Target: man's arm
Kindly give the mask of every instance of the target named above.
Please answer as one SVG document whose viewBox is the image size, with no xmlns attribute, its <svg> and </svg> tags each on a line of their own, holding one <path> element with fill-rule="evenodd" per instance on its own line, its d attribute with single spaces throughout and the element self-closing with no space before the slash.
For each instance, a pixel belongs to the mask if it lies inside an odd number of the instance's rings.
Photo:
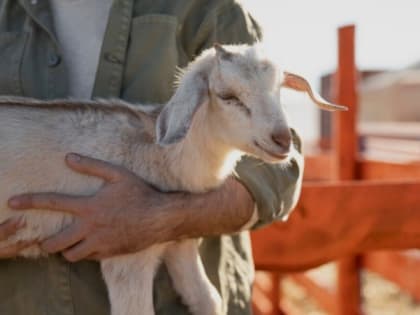
<svg viewBox="0 0 420 315">
<path fill-rule="evenodd" d="M 75 216 L 74 222 L 59 233 L 42 242 L 43 249 L 51 253 L 63 251 L 63 255 L 70 261 L 76 261 L 86 258 L 96 259 L 138 251 L 156 243 L 160 243 L 179 239 L 226 234 L 238 231 L 252 216 L 254 203 L 249 193 L 236 179 L 230 178 L 218 189 L 203 194 L 173 193 L 162 193 L 145 184 L 139 177 L 125 169 L 105 162 L 72 154 L 66 159 L 67 163 L 73 170 L 86 174 L 103 178 L 106 184 L 93 196 L 72 196 L 49 193 L 28 194 L 13 198 L 8 202 L 11 207 L 17 209 L 48 209 L 68 212 Z"/>
<path fill-rule="evenodd" d="M 248 221 L 253 211 L 254 202 L 245 188 L 232 177 L 217 190 L 201 194 L 171 193 L 162 193 L 145 184 L 141 179 L 124 169 L 102 161 L 81 157 L 80 161 L 67 159 L 68 165 L 76 171 L 104 178 L 105 185 L 93 196 L 79 197 L 51 194 L 39 194 L 25 195 L 10 200 L 10 205 L 16 209 L 35 208 L 46 208 L 59 211 L 66 211 L 75 215 L 75 221 L 62 232 L 43 242 L 42 246 L 49 252 L 58 252 L 64 250 L 64 255 L 70 262 L 86 258 L 95 259 L 137 251 L 152 244 L 189 237 L 208 236 L 230 233 L 236 231 Z M 368 214 L 363 211 L 352 211 L 338 216 L 336 211 L 324 213 L 320 221 L 318 211 L 313 207 L 303 215 L 298 212 L 293 213 L 286 223 L 277 223 L 271 230 L 270 236 L 272 240 L 267 246 L 254 249 L 268 258 L 275 257 L 276 265 L 286 272 L 307 269 L 339 257 L 358 253 L 368 250 L 391 248 L 405 249 L 420 246 L 419 214 L 411 209 L 400 208 L 398 212 L 398 220 L 393 220 L 391 225 L 382 223 L 387 214 L 380 209 L 373 208 Z M 17 222 L 9 222 L 7 229 L 9 234 L 15 232 Z M 266 234 L 261 230 L 253 236 L 266 238 Z M 278 250 L 283 254 L 278 257 Z M 9 255 L 15 255 L 9 251 Z"/>
<path fill-rule="evenodd" d="M 208 193 L 196 194 L 181 193 L 174 196 L 168 196 L 172 200 L 171 207 L 174 206 L 178 211 L 170 221 L 174 222 L 177 228 L 172 231 L 167 239 L 174 239 L 209 236 L 213 236 L 238 232 L 250 220 L 254 210 L 254 202 L 251 195 L 245 187 L 238 181 L 231 176 L 221 187 Z"/>
</svg>

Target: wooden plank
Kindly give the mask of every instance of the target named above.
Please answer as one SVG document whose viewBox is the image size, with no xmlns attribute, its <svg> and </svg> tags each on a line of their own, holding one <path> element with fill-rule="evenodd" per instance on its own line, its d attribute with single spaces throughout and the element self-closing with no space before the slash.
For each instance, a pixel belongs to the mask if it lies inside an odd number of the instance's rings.
<svg viewBox="0 0 420 315">
<path fill-rule="evenodd" d="M 254 312 L 263 315 L 283 315 L 283 313 L 280 309 L 280 274 L 277 272 L 257 272 L 255 278 L 253 290 L 253 304 Z"/>
<path fill-rule="evenodd" d="M 369 180 L 373 179 L 378 180 L 383 179 L 387 180 L 398 179 L 400 180 L 405 179 L 420 179 L 420 163 L 392 163 L 380 161 L 368 160 L 362 160 L 358 162 L 358 166 L 360 177 L 363 179 Z M 313 173 L 312 176 L 316 176 Z"/>
<path fill-rule="evenodd" d="M 406 179 L 410 180 L 415 179 L 420 179 L 420 162 L 406 163 L 384 162 L 384 161 L 364 159 L 361 159 L 357 161 L 358 178 L 364 180 L 401 180 Z M 333 177 L 331 166 L 333 162 L 333 155 L 325 153 L 324 154 L 314 155 L 305 157 L 305 166 L 304 181 L 324 181 L 331 180 Z"/>
<path fill-rule="evenodd" d="M 355 163 L 357 155 L 357 137 L 356 130 L 357 108 L 357 95 L 356 91 L 357 81 L 357 73 L 355 65 L 355 27 L 352 25 L 339 28 L 338 33 L 338 67 L 334 79 L 333 87 L 334 89 L 333 95 L 336 103 L 345 105 L 350 109 L 346 112 L 336 112 L 334 115 L 334 123 L 333 146 L 335 153 L 335 163 L 336 179 L 345 180 L 349 180 L 354 179 L 356 174 Z"/>
<path fill-rule="evenodd" d="M 257 269 L 284 272 L 301 271 L 346 255 L 377 249 L 392 248 L 408 248 L 420 245 L 420 181 L 358 181 L 319 183 L 305 183 L 302 188 L 301 198 L 295 210 L 287 222 L 276 222 L 267 227 L 252 232 L 252 237 L 254 258 Z M 340 218 L 345 212 L 346 220 Z"/>
<path fill-rule="evenodd" d="M 350 180 L 356 178 L 356 157 L 358 152 L 357 143 L 356 123 L 357 115 L 357 95 L 356 91 L 357 81 L 357 72 L 355 64 L 355 26 L 351 25 L 339 28 L 338 33 L 338 66 L 335 78 L 336 98 L 336 102 L 348 106 L 350 112 L 343 112 L 339 113 L 335 116 L 334 135 L 333 142 L 335 150 L 336 178 L 342 180 Z M 338 298 L 340 315 L 361 315 L 361 300 L 360 291 L 361 283 L 359 271 L 360 269 L 359 259 L 356 257 L 344 257 L 338 263 Z"/>
<path fill-rule="evenodd" d="M 270 315 L 271 311 L 272 311 L 272 302 L 262 289 L 258 286 L 258 282 L 256 281 L 255 280 L 252 295 L 252 301 L 253 313 L 256 315 Z"/>
<path fill-rule="evenodd" d="M 272 285 L 269 295 L 272 302 L 273 307 L 271 315 L 284 315 L 282 311 L 280 309 L 280 301 L 281 297 L 280 286 L 280 282 L 281 276 L 280 278 L 280 273 L 276 272 L 271 272 L 269 276 L 270 277 L 270 281 Z"/>
<path fill-rule="evenodd" d="M 363 255 L 363 265 L 368 269 L 379 274 L 389 280 L 397 284 L 402 289 L 412 295 L 415 299 L 420 300 L 420 282 L 417 273 L 420 266 L 420 256 L 418 251 L 414 252 L 398 252 L 385 251 L 381 252 L 374 252 Z"/>
<path fill-rule="evenodd" d="M 360 273 L 362 268 L 360 256 L 347 256 L 349 257 L 341 258 L 338 262 L 338 277 L 337 290 L 339 314 L 342 315 L 356 315 L 363 314 L 362 308 L 361 285 L 361 277 Z"/>
</svg>

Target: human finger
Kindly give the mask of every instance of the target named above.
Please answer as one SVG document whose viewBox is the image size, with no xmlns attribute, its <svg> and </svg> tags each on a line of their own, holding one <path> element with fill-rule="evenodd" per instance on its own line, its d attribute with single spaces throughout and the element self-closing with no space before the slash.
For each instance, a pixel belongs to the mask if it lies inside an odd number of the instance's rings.
<svg viewBox="0 0 420 315">
<path fill-rule="evenodd" d="M 0 240 L 5 240 L 9 237 L 15 234 L 17 231 L 25 226 L 25 223 L 22 217 L 14 217 L 16 218 L 11 218 L 0 224 Z"/>
<path fill-rule="evenodd" d="M 77 215 L 86 207 L 86 203 L 88 199 L 88 196 L 78 196 L 54 193 L 35 193 L 31 194 L 24 194 L 17 196 L 12 197 L 8 203 L 9 207 L 16 210 L 33 209 L 45 209 L 57 211 L 66 212 Z"/>
<path fill-rule="evenodd" d="M 67 250 L 63 252 L 63 257 L 64 255 L 65 259 L 71 262 L 76 262 L 89 257 L 94 254 L 94 247 L 92 246 L 92 242 L 88 240 L 84 240 Z"/>
<path fill-rule="evenodd" d="M 112 163 L 97 159 L 72 153 L 66 154 L 66 161 L 69 167 L 71 167 L 73 170 L 83 174 L 99 177 L 109 182 L 114 182 L 120 180 L 122 176 L 123 167 L 112 164 Z"/>
<path fill-rule="evenodd" d="M 41 242 L 41 248 L 48 253 L 55 253 L 63 251 L 67 249 L 81 241 L 84 237 L 84 231 L 81 224 L 74 223 L 72 224 L 56 234 L 46 239 Z"/>
<path fill-rule="evenodd" d="M 19 253 L 21 251 L 37 243 L 39 241 L 37 240 L 30 240 L 28 241 L 19 241 L 13 244 L 2 247 L 0 247 L 0 259 L 12 258 L 16 257 Z"/>
<path fill-rule="evenodd" d="M 84 258 L 87 260 L 91 260 L 98 261 L 104 258 L 103 257 L 102 255 L 101 255 L 97 252 L 93 252 L 93 253 L 86 257 Z"/>
</svg>

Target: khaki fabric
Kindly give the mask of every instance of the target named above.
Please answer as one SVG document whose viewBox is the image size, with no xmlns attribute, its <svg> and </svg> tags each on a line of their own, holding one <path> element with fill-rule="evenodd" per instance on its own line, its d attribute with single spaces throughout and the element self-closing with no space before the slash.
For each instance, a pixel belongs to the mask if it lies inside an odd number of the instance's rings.
<svg viewBox="0 0 420 315">
<path fill-rule="evenodd" d="M 235 0 L 115 0 L 111 10 L 102 48 L 92 97 L 119 97 L 131 102 L 158 103 L 167 101 L 173 93 L 173 82 L 177 67 L 183 67 L 204 49 L 212 46 L 214 42 L 225 43 L 251 43 L 261 38 L 261 31 L 251 16 Z M 67 97 L 68 89 L 66 64 L 61 60 L 61 49 L 55 36 L 51 12 L 48 0 L 0 0 L 0 95 L 19 95 L 47 99 Z M 89 261 L 70 264 L 57 255 L 33 261 L 20 259 L 0 261 L 0 314 L 22 315 L 109 315 L 109 304 L 98 263 Z M 225 304 L 226 314 L 251 314 L 250 303 L 253 266 L 248 231 L 236 234 L 206 239 L 202 242 L 201 252 L 208 276 L 221 293 Z M 238 165 L 236 174 L 254 196 L 258 208 L 259 218 L 258 226 L 283 217 L 289 212 L 298 194 L 302 175 L 302 166 L 295 160 L 285 169 L 248 158 Z M 158 315 L 189 314 L 174 291 L 164 265 L 156 276 L 154 291 L 155 308 Z M 295 145 L 300 148 L 300 143 L 295 136 Z"/>
</svg>

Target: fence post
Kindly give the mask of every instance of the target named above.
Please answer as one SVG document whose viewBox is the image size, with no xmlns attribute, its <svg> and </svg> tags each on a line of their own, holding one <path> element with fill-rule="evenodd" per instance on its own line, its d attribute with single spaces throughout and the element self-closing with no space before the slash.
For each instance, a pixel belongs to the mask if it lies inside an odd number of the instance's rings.
<svg viewBox="0 0 420 315">
<path fill-rule="evenodd" d="M 334 87 L 335 91 L 335 101 L 339 104 L 343 104 L 349 107 L 349 111 L 336 113 L 334 117 L 333 142 L 335 154 L 334 164 L 335 178 L 339 180 L 351 180 L 357 178 L 356 167 L 357 149 L 357 133 L 356 129 L 357 121 L 357 73 L 355 61 L 355 25 L 340 27 L 338 33 L 338 66 L 336 74 Z M 360 280 L 360 257 L 346 257 L 338 261 L 338 282 L 337 286 L 338 306 L 339 315 L 362 315 L 360 289 L 361 285 Z"/>
</svg>

